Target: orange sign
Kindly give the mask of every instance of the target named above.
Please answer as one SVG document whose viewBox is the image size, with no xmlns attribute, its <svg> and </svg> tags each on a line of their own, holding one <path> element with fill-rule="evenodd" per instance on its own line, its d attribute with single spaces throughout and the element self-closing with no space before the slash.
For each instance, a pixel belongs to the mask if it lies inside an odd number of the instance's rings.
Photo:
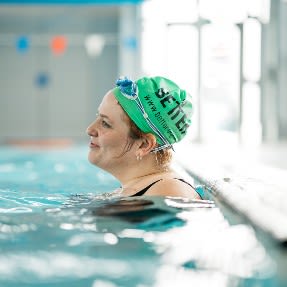
<svg viewBox="0 0 287 287">
<path fill-rule="evenodd" d="M 53 53 L 58 55 L 64 53 L 67 47 L 67 41 L 66 37 L 62 36 L 54 36 L 56 37 L 52 38 L 51 44 L 51 48 Z"/>
</svg>

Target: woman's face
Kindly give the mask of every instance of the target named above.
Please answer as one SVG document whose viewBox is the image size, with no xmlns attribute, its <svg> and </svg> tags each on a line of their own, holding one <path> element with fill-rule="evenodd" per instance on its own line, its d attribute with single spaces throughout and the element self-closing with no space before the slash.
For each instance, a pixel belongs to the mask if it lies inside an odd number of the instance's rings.
<svg viewBox="0 0 287 287">
<path fill-rule="evenodd" d="M 129 140 L 129 130 L 130 128 L 124 118 L 126 115 L 110 90 L 104 97 L 99 107 L 97 118 L 87 129 L 87 134 L 91 137 L 90 144 L 90 149 L 88 157 L 89 161 L 103 169 L 110 171 L 117 167 L 117 163 L 122 165 L 126 160 L 127 164 L 129 161 L 129 157 L 135 157 L 135 153 L 132 149 L 128 152 L 125 153 L 126 146 Z"/>
</svg>

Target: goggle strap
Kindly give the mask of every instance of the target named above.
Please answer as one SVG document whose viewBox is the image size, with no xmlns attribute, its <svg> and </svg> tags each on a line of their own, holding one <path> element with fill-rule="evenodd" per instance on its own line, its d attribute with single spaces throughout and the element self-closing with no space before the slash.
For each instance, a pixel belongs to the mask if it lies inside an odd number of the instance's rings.
<svg viewBox="0 0 287 287">
<path fill-rule="evenodd" d="M 145 121 L 146 120 L 148 124 L 151 128 L 158 136 L 164 144 L 164 148 L 169 146 L 172 147 L 171 145 L 162 134 L 159 130 L 151 121 L 148 117 L 145 117 Z M 143 115 L 146 115 L 146 113 L 142 104 L 139 98 L 135 99 L 136 103 Z"/>
<path fill-rule="evenodd" d="M 168 145 L 166 144 L 159 146 L 153 149 L 151 152 L 154 153 L 167 148 L 171 148 L 174 152 L 173 146 L 169 144 Z"/>
</svg>

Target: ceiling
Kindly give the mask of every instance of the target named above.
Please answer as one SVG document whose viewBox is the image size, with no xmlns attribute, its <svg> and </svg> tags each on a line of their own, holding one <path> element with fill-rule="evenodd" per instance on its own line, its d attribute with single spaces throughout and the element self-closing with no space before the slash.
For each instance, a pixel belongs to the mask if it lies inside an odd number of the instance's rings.
<svg viewBox="0 0 287 287">
<path fill-rule="evenodd" d="M 78 16 L 88 16 L 107 17 L 116 16 L 120 6 L 112 5 L 0 5 L 0 19 L 6 18 L 17 17 L 39 17 L 54 16 L 66 14 Z"/>
<path fill-rule="evenodd" d="M 102 30 L 107 31 L 107 27 L 113 25 L 117 25 L 119 14 L 119 10 L 120 6 L 110 5 L 32 5 L 0 5 L 0 33 L 27 33 L 30 31 L 49 31 L 54 30 L 60 32 L 78 32 L 92 30 L 96 27 L 100 31 Z"/>
</svg>

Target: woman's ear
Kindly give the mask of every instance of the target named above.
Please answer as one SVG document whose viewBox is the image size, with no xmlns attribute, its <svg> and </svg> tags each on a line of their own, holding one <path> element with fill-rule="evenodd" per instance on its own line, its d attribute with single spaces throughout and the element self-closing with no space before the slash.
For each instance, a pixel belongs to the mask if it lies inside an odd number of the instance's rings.
<svg viewBox="0 0 287 287">
<path fill-rule="evenodd" d="M 147 133 L 142 136 L 140 146 L 139 144 L 139 148 L 141 151 L 141 156 L 143 156 L 147 154 L 156 147 L 157 143 L 156 141 L 156 137 L 152 134 L 151 133 Z"/>
</svg>

